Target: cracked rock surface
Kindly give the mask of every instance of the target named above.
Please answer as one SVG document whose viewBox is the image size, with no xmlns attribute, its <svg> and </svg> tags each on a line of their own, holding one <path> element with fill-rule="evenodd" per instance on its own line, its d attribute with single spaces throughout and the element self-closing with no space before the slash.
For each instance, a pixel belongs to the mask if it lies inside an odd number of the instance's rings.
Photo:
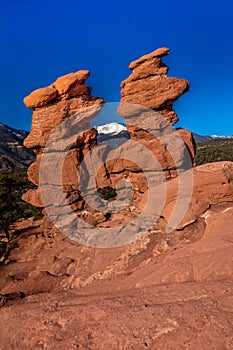
<svg viewBox="0 0 233 350">
<path fill-rule="evenodd" d="M 232 327 L 233 317 L 233 233 L 232 229 L 233 217 L 232 162 L 221 162 L 198 167 L 194 171 L 194 199 L 197 195 L 187 214 L 188 224 L 170 233 L 163 232 L 165 218 L 161 218 L 157 228 L 145 234 L 142 238 L 128 246 L 109 249 L 96 249 L 75 244 L 60 234 L 45 235 L 39 226 L 30 227 L 30 223 L 20 224 L 21 235 L 17 242 L 19 246 L 12 250 L 6 262 L 2 264 L 0 275 L 1 284 L 0 294 L 5 295 L 22 291 L 26 298 L 12 298 L 4 302 L 0 310 L 0 333 L 2 350 L 23 348 L 28 349 L 77 349 L 156 349 L 232 349 L 233 333 Z M 170 181 L 168 195 L 172 202 L 175 193 L 176 179 Z M 12 270 L 17 278 L 13 281 L 5 278 Z"/>
</svg>

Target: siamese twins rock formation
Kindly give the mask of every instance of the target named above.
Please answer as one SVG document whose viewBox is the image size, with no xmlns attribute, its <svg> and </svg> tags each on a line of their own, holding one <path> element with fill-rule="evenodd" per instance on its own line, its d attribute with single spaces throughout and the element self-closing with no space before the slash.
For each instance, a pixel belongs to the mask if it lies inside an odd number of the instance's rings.
<svg viewBox="0 0 233 350">
<path fill-rule="evenodd" d="M 25 226 L 25 222 L 18 223 L 20 235 L 15 234 L 14 248 L 0 270 L 1 287 L 0 291 L 4 304 L 0 309 L 0 327 L 1 349 L 86 349 L 95 350 L 118 349 L 232 349 L 233 331 L 233 260 L 232 249 L 233 199 L 233 162 L 220 162 L 201 165 L 188 170 L 182 162 L 184 147 L 176 141 L 171 149 L 173 157 L 169 154 L 168 139 L 170 127 L 178 119 L 172 108 L 172 102 L 188 89 L 188 81 L 167 77 L 167 67 L 160 61 L 169 50 L 160 49 L 131 63 L 132 74 L 122 84 L 122 99 L 118 112 L 125 119 L 131 138 L 116 149 L 109 149 L 108 143 L 97 145 L 97 131 L 89 125 L 92 118 L 104 109 L 103 99 L 90 96 L 91 90 L 84 84 L 90 72 L 80 71 L 60 78 L 49 87 L 37 90 L 25 99 L 25 105 L 34 109 L 31 133 L 24 143 L 37 154 L 37 160 L 28 170 L 29 179 L 39 187 L 26 193 L 23 198 L 33 204 L 43 206 L 40 197 L 46 187 L 51 205 L 62 208 L 64 204 L 53 192 L 58 185 L 60 155 L 70 141 L 62 171 L 62 187 L 69 203 L 76 214 L 96 226 L 94 232 L 101 226 L 113 227 L 112 234 L 117 231 L 114 226 L 137 215 L 147 198 L 148 187 L 144 176 L 154 172 L 126 159 L 133 152 L 132 141 L 140 148 L 145 145 L 160 162 L 162 174 L 167 181 L 166 202 L 158 222 L 158 226 L 130 244 L 104 249 L 78 244 L 49 227 L 49 220 L 44 215 L 42 228 L 37 221 Z M 77 171 L 86 157 L 96 149 L 98 156 L 94 160 L 103 159 L 106 153 L 112 154 L 113 160 L 104 162 L 100 167 L 94 182 L 99 193 L 108 186 L 114 188 L 121 178 L 131 182 L 134 190 L 132 201 L 128 208 L 111 214 L 95 210 L 85 201 L 80 190 L 89 178 L 87 173 L 77 179 Z M 194 177 L 189 209 L 174 231 L 168 233 L 163 229 L 168 222 L 178 196 L 179 183 L 183 177 Z M 60 124 L 66 126 L 50 149 L 51 157 L 47 163 L 41 178 L 40 164 L 46 151 L 45 145 Z M 194 151 L 191 133 L 180 128 L 179 133 L 185 142 L 192 162 Z M 5 278 L 12 271 L 17 274 L 14 283 Z M 152 166 L 146 157 L 142 159 L 148 167 Z M 180 191 L 181 200 L 185 201 L 185 191 Z M 21 300 L 20 290 L 27 296 Z M 186 171 L 181 171 L 180 177 L 175 175 L 185 167 Z M 114 157 L 121 150 L 121 157 Z"/>
<path fill-rule="evenodd" d="M 53 157 L 50 157 L 49 164 L 43 164 L 45 169 L 53 168 L 52 178 L 42 180 L 39 185 L 39 177 L 41 160 L 47 143 L 51 136 L 60 125 L 65 125 L 65 130 L 70 129 L 69 136 L 61 134 L 61 138 L 68 138 L 76 133 L 77 137 L 73 138 L 66 155 L 62 171 L 62 185 L 68 203 L 76 214 L 89 224 L 104 227 L 116 226 L 129 221 L 139 214 L 143 207 L 148 189 L 147 179 L 145 175 L 145 168 L 147 174 L 153 173 L 154 169 L 150 162 L 149 158 L 143 156 L 140 164 L 128 159 L 127 154 L 136 154 L 146 148 L 158 161 L 164 178 L 168 180 L 177 176 L 177 168 L 187 170 L 187 167 L 191 167 L 194 156 L 194 145 L 192 135 L 189 131 L 180 128 L 177 134 L 183 142 L 173 143 L 172 150 L 167 147 L 166 137 L 169 138 L 169 127 L 177 121 L 178 117 L 172 108 L 172 104 L 189 89 L 189 81 L 182 79 L 167 77 L 168 68 L 162 61 L 162 57 L 169 54 L 169 49 L 161 48 L 132 62 L 129 67 L 132 71 L 131 75 L 121 83 L 121 93 L 122 97 L 118 112 L 125 120 L 131 140 L 126 140 L 122 148 L 111 149 L 108 144 L 97 145 L 97 130 L 90 126 L 90 121 L 100 112 L 104 105 L 104 99 L 91 96 L 91 88 L 86 86 L 86 80 L 89 76 L 89 71 L 83 70 L 63 76 L 47 87 L 36 90 L 24 99 L 25 106 L 33 109 L 32 126 L 31 131 L 25 142 L 25 146 L 34 150 L 37 156 L 36 162 L 31 165 L 28 170 L 29 180 L 39 187 L 24 194 L 24 200 L 38 206 L 44 206 L 41 196 L 41 189 L 46 185 L 52 205 L 63 206 L 59 199 L 53 197 L 53 191 L 56 186 L 59 166 L 57 149 L 52 149 Z M 92 176 L 84 171 L 83 175 L 77 175 L 81 163 L 87 154 L 96 147 L 98 148 L 97 154 L 102 163 L 95 175 L 95 189 L 101 194 L 106 188 L 115 189 L 120 180 L 124 179 L 132 184 L 133 196 L 130 205 L 118 212 L 106 213 L 88 204 L 80 191 L 83 184 Z M 75 115 L 77 116 L 75 125 L 64 124 Z M 190 157 L 190 162 L 188 166 L 183 161 L 185 151 Z M 45 226 L 49 227 L 48 221 L 45 216 L 44 221 Z M 97 161 L 93 158 L 93 166 L 97 166 Z M 106 153 L 110 155 L 109 160 L 105 160 Z"/>
</svg>

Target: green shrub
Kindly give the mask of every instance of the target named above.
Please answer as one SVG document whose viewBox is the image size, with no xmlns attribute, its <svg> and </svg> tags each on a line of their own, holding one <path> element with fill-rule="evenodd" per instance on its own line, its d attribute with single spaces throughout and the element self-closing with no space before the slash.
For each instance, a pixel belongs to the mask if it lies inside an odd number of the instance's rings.
<svg viewBox="0 0 233 350">
<path fill-rule="evenodd" d="M 99 190 L 98 191 L 98 192 L 101 198 L 105 199 L 103 200 L 107 200 L 109 201 L 114 199 L 117 195 L 116 189 L 113 188 L 109 186 L 106 187 L 97 189 Z"/>
<path fill-rule="evenodd" d="M 28 189 L 33 188 L 33 184 L 30 183 L 27 178 L 26 170 L 8 173 L 1 173 L 0 176 L 0 230 L 2 234 L 4 234 L 7 239 L 10 240 L 10 227 L 20 218 L 26 218 L 30 217 L 41 218 L 41 209 L 32 206 L 21 199 L 23 193 L 27 191 Z"/>
<path fill-rule="evenodd" d="M 197 147 L 195 159 L 195 165 L 199 165 L 207 163 L 222 161 L 233 161 L 233 139 L 220 139 L 216 140 L 212 140 L 204 143 L 197 143 Z"/>
</svg>

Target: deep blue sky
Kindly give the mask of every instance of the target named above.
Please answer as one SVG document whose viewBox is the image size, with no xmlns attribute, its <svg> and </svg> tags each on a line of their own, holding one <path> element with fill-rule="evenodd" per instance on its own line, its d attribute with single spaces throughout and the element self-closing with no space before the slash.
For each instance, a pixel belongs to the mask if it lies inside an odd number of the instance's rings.
<svg viewBox="0 0 233 350">
<path fill-rule="evenodd" d="M 188 79 L 191 84 L 190 91 L 176 102 L 175 107 L 181 120 L 178 125 L 202 134 L 233 134 L 233 115 L 232 111 L 233 93 L 233 0 L 195 0 L 143 1 L 119 0 L 115 2 L 108 1 L 50 0 L 0 0 L 0 41 L 1 45 L 0 64 L 0 121 L 16 128 L 30 129 L 31 113 L 23 104 L 23 98 L 35 89 L 49 84 L 61 75 L 81 69 L 88 69 L 92 72 L 87 85 L 94 87 L 93 95 L 104 97 L 107 102 L 120 101 L 120 82 L 129 75 L 128 66 L 129 62 L 164 45 L 171 49 L 171 55 L 164 60 L 170 67 L 169 75 Z"/>
</svg>

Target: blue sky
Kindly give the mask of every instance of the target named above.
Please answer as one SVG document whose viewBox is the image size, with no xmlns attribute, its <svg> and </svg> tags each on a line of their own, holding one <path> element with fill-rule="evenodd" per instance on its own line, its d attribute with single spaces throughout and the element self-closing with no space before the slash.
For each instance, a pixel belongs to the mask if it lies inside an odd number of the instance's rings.
<svg viewBox="0 0 233 350">
<path fill-rule="evenodd" d="M 113 2 L 108 1 L 50 0 L 1 0 L 0 5 L 0 41 L 1 45 L 0 64 L 0 121 L 16 128 L 30 129 L 31 119 L 31 111 L 24 106 L 22 101 L 24 97 L 37 88 L 48 85 L 61 75 L 81 69 L 88 69 L 92 72 L 87 85 L 94 87 L 92 95 L 104 97 L 107 102 L 120 101 L 120 82 L 129 75 L 128 64 L 133 60 L 160 47 L 165 46 L 171 48 L 171 54 L 163 60 L 170 68 L 169 75 L 188 79 L 191 84 L 190 91 L 179 99 L 174 106 L 180 118 L 178 125 L 201 134 L 215 134 L 224 135 L 233 134 L 233 114 L 232 109 L 233 95 L 233 4 L 231 0 L 214 1 L 204 0 L 135 1 L 120 0 Z"/>
</svg>

